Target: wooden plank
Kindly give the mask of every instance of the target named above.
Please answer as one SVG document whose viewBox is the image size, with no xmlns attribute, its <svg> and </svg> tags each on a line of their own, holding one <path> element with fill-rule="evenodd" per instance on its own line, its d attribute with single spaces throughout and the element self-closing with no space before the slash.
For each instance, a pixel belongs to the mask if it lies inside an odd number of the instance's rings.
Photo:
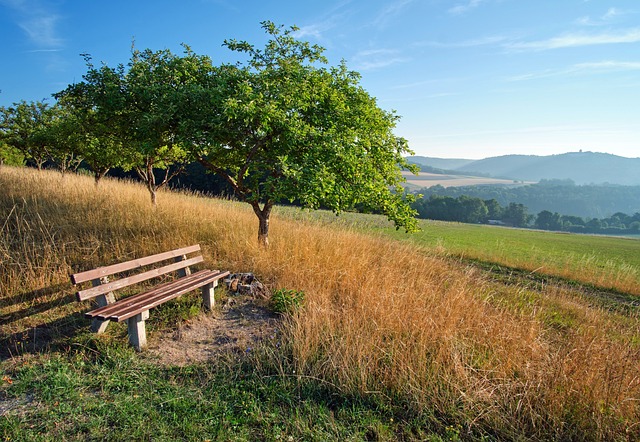
<svg viewBox="0 0 640 442">
<path fill-rule="evenodd" d="M 76 293 L 76 300 L 81 301 L 112 291 L 145 281 L 155 277 L 170 273 L 179 269 L 202 262 L 204 260 L 202 256 L 197 256 L 193 258 L 168 265 L 160 268 L 154 269 L 135 275 L 110 282 L 109 283 L 83 290 Z"/>
<path fill-rule="evenodd" d="M 171 290 L 172 288 L 190 284 L 199 278 L 205 277 L 211 274 L 211 270 L 204 269 L 187 277 L 176 280 L 169 281 L 154 287 L 147 291 L 136 294 L 120 300 L 114 304 L 112 304 L 98 308 L 86 313 L 86 317 L 93 317 L 97 316 L 107 318 L 127 305 L 132 305 L 144 297 Z"/>
<path fill-rule="evenodd" d="M 209 284 L 228 275 L 230 272 L 210 271 L 205 274 L 201 274 L 196 278 L 189 278 L 189 281 L 178 280 L 174 285 L 166 285 L 161 289 L 155 289 L 120 301 L 113 306 L 108 306 L 86 314 L 102 318 L 121 322 L 143 311 L 147 311 L 163 303 L 180 296 L 195 289 Z M 134 298 L 130 302 L 129 298 Z"/>
<path fill-rule="evenodd" d="M 168 282 L 155 287 L 148 291 L 141 293 L 122 299 L 116 303 L 90 311 L 85 314 L 88 317 L 110 318 L 114 320 L 122 313 L 145 304 L 146 301 L 152 301 L 167 294 L 171 294 L 175 291 L 187 287 L 193 289 L 206 284 L 212 279 L 216 280 L 225 276 L 228 272 L 223 272 L 207 270 L 203 270 L 188 277 Z"/>
<path fill-rule="evenodd" d="M 82 272 L 70 275 L 71 280 L 74 285 L 77 284 L 117 273 L 142 267 L 146 265 L 153 264 L 161 261 L 199 251 L 201 245 L 194 245 L 174 250 L 153 255 L 116 264 Z"/>
<path fill-rule="evenodd" d="M 203 286 L 209 284 L 213 281 L 226 276 L 226 273 L 214 273 L 216 274 L 209 275 L 205 278 L 201 278 L 197 281 L 192 282 L 191 284 L 172 288 L 170 291 L 157 293 L 153 296 L 149 298 L 143 298 L 137 304 L 126 309 L 111 316 L 110 319 L 119 322 L 124 321 L 142 311 L 147 311 L 164 303 Z"/>
</svg>

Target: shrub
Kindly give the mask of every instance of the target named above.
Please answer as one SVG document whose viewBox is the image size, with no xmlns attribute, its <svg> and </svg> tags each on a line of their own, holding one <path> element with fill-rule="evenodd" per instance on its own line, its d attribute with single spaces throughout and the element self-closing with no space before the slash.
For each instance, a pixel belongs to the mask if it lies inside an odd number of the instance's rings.
<svg viewBox="0 0 640 442">
<path fill-rule="evenodd" d="M 304 292 L 288 289 L 278 289 L 273 294 L 271 300 L 271 307 L 273 311 L 283 314 L 292 314 L 300 308 L 304 301 Z"/>
</svg>

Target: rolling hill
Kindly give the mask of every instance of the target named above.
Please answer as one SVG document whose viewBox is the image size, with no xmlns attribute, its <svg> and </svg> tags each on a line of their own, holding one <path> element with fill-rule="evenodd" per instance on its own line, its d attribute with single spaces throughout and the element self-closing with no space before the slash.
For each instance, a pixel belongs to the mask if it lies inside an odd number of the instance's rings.
<svg viewBox="0 0 640 442">
<path fill-rule="evenodd" d="M 412 162 L 436 168 L 444 168 L 462 173 L 477 174 L 499 178 L 516 180 L 535 181 L 556 179 L 571 180 L 578 184 L 597 184 L 640 185 L 640 158 L 627 158 L 609 154 L 593 152 L 572 152 L 563 154 L 547 156 L 523 155 L 510 155 L 488 158 L 480 160 L 466 160 L 440 159 L 416 156 L 407 158 Z"/>
</svg>

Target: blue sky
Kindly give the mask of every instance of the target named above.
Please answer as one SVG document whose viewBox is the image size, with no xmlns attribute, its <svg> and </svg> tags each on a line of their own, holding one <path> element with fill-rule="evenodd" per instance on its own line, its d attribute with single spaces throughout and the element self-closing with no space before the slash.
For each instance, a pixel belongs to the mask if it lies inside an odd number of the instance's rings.
<svg viewBox="0 0 640 442">
<path fill-rule="evenodd" d="M 345 58 L 348 67 L 362 73 L 361 83 L 384 109 L 397 111 L 402 117 L 395 133 L 408 139 L 412 149 L 419 155 L 447 158 L 480 158 L 509 154 L 549 155 L 579 150 L 605 152 L 628 157 L 640 157 L 640 2 L 636 0 L 320 0 L 223 0 L 140 1 L 0 0 L 0 106 L 21 100 L 41 100 L 81 79 L 86 69 L 80 53 L 90 53 L 94 59 L 112 65 L 128 62 L 132 40 L 139 49 L 170 49 L 179 53 L 181 43 L 189 44 L 197 53 L 210 55 L 216 62 L 231 61 L 231 54 L 220 45 L 227 38 L 243 39 L 259 45 L 266 40 L 258 22 L 265 20 L 300 27 L 299 37 L 323 46 L 332 65 Z"/>
</svg>

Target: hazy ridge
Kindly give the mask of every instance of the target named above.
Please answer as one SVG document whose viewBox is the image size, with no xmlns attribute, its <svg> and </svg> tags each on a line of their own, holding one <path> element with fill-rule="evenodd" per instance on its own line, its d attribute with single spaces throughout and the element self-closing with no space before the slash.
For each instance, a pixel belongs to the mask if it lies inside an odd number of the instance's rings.
<svg viewBox="0 0 640 442">
<path fill-rule="evenodd" d="M 546 156 L 526 155 L 508 155 L 488 158 L 480 160 L 456 159 L 445 159 L 416 156 L 408 157 L 409 161 L 434 168 L 473 174 L 487 175 L 491 177 L 530 181 L 550 180 L 554 179 L 571 180 L 578 184 L 597 184 L 640 185 L 640 158 L 628 158 L 609 154 L 593 152 L 573 152 L 562 154 Z"/>
</svg>

